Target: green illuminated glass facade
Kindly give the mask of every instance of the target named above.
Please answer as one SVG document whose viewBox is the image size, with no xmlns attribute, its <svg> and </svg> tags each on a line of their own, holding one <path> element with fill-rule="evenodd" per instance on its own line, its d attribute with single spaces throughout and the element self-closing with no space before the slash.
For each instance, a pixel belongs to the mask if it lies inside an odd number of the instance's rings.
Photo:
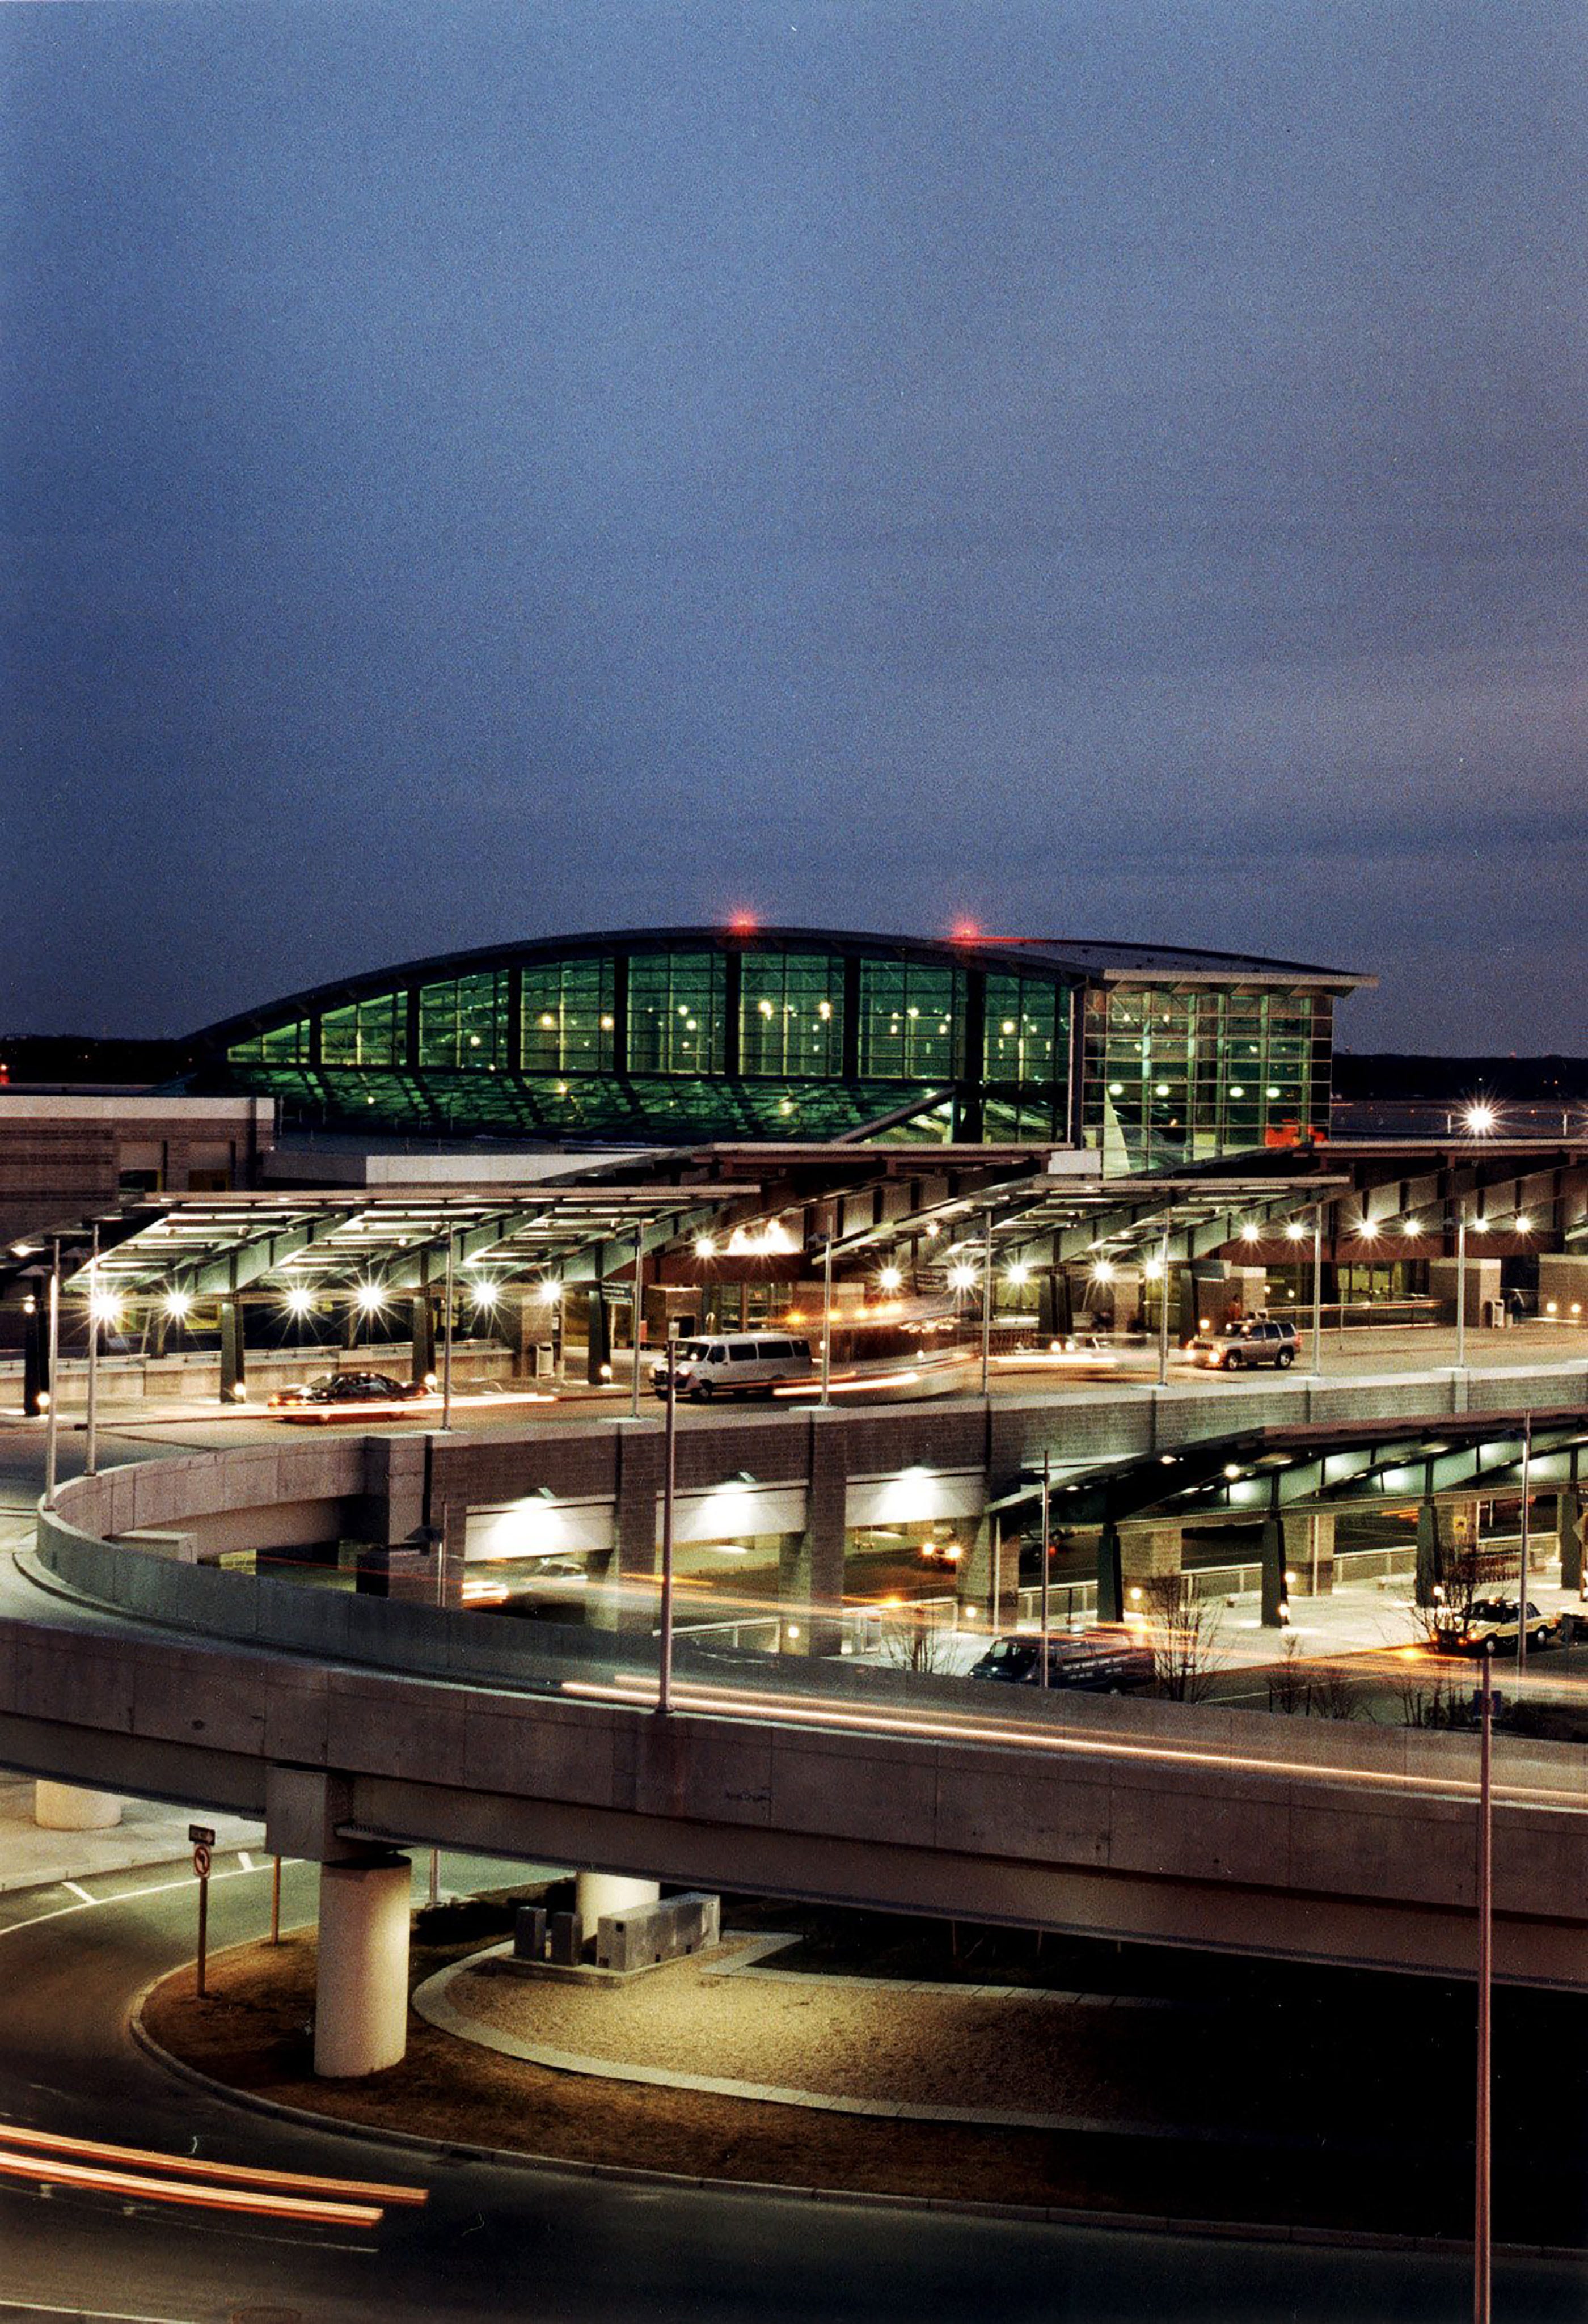
<svg viewBox="0 0 1588 2324">
<path fill-rule="evenodd" d="M 1301 1136 L 1327 1125 L 1333 1014 L 1328 998 L 1313 993 L 1238 987 L 1116 987 L 1086 992 L 1084 1015 L 1083 1135 L 1085 1145 L 1102 1148 L 1109 1172 L 1190 1165 L 1224 1154 L 1297 1143 Z"/>
<path fill-rule="evenodd" d="M 1327 971 L 1288 983 L 1278 965 L 1260 977 L 1122 973 L 1022 950 L 799 934 L 730 937 L 706 931 L 522 948 L 498 959 L 434 963 L 291 1001 L 198 1040 L 210 1084 L 274 1093 L 293 1120 L 441 1133 L 667 1143 L 834 1138 L 1084 1146 L 1100 1151 L 1108 1174 L 1183 1167 L 1299 1139 L 1326 1123 L 1333 1024 Z"/>
</svg>

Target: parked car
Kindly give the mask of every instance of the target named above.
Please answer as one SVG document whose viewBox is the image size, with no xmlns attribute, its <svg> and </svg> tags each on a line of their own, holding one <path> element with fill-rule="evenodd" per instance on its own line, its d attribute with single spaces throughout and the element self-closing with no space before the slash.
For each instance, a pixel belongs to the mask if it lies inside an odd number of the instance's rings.
<svg viewBox="0 0 1588 2324">
<path fill-rule="evenodd" d="M 676 1351 L 676 1394 L 702 1401 L 718 1395 L 771 1394 L 778 1387 L 808 1381 L 813 1372 L 810 1341 L 776 1333 L 756 1332 L 721 1334 L 679 1342 Z M 651 1367 L 651 1385 L 657 1396 L 665 1397 L 667 1364 L 664 1357 Z"/>
<path fill-rule="evenodd" d="M 1102 1626 L 1085 1632 L 1050 1637 L 1048 1645 L 1048 1685 L 1113 1692 L 1149 1684 L 1155 1675 L 1154 1655 L 1128 1628 Z M 1041 1682 L 1041 1637 L 1022 1633 L 999 1636 L 968 1674 L 974 1679 L 1037 1685 Z"/>
<path fill-rule="evenodd" d="M 1187 1345 L 1193 1361 L 1206 1368 L 1234 1371 L 1266 1364 L 1287 1370 L 1295 1362 L 1299 1341 L 1295 1325 L 1287 1320 L 1256 1317 L 1234 1322 L 1213 1331 L 1198 1333 Z"/>
<path fill-rule="evenodd" d="M 279 1410 L 344 1406 L 404 1405 L 433 1392 L 423 1383 L 404 1383 L 383 1373 L 346 1371 L 323 1375 L 307 1383 L 289 1387 L 270 1395 L 267 1409 Z"/>
<path fill-rule="evenodd" d="M 1493 1597 L 1476 1600 L 1464 1615 L 1455 1609 L 1440 1609 L 1436 1617 L 1435 1637 L 1440 1651 L 1486 1655 L 1516 1651 L 1521 1623 L 1518 1600 Z M 1541 1649 L 1556 1642 L 1565 1627 L 1529 1601 L 1527 1606 L 1527 1637 L 1529 1651 Z"/>
</svg>

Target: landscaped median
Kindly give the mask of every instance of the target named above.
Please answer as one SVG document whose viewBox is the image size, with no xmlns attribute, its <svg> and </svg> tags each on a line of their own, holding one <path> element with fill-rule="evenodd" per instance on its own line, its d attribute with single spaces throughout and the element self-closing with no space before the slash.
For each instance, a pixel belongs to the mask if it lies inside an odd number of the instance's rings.
<svg viewBox="0 0 1588 2324">
<path fill-rule="evenodd" d="M 597 1984 L 519 1977 L 501 1959 L 512 1906 L 504 1898 L 420 1917 L 411 1965 L 419 1996 L 402 2064 L 355 2082 L 316 2080 L 310 2057 L 316 1945 L 309 1930 L 212 1959 L 206 2000 L 196 1999 L 190 1969 L 167 1978 L 143 2003 L 144 2037 L 194 2070 L 249 2096 L 361 2126 L 559 2161 L 706 2179 L 971 2202 L 1459 2236 L 1464 2230 L 1472 1996 L 1462 1987 L 1141 1950 L 729 1899 L 723 1952 Z M 1497 2138 L 1500 2234 L 1518 2244 L 1588 2240 L 1572 2158 L 1525 2129 L 1555 2113 L 1541 2092 L 1519 2092 Z M 1554 2061 L 1525 2070 L 1558 2089 L 1562 2036 L 1582 2047 L 1581 2007 L 1554 1996 L 1510 1995 L 1507 2056 Z"/>
</svg>

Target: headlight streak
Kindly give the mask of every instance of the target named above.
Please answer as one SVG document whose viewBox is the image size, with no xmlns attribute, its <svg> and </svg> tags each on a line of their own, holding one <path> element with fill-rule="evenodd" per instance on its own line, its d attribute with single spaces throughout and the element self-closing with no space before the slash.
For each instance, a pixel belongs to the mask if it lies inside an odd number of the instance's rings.
<svg viewBox="0 0 1588 2324">
<path fill-rule="evenodd" d="M 982 1743 L 1017 1750 L 1210 1768 L 1272 1780 L 1316 1782 L 1336 1785 L 1369 1784 L 1421 1796 L 1477 1796 L 1477 1780 L 1262 1758 L 1218 1751 L 1075 1736 L 1048 1736 L 955 1720 L 861 1711 L 764 1693 L 752 1700 L 712 1693 L 703 1687 L 675 1680 L 673 1699 L 679 1708 L 740 1720 L 756 1720 L 863 1734 L 911 1737 L 921 1740 Z M 637 1674 L 616 1674 L 612 1683 L 564 1680 L 559 1690 L 563 1694 L 637 1710 L 654 1710 L 656 1683 Z M 1565 1813 L 1583 1813 L 1585 1809 L 1564 1793 L 1528 1785 L 1495 1784 L 1495 1801 L 1548 1807 Z"/>
</svg>

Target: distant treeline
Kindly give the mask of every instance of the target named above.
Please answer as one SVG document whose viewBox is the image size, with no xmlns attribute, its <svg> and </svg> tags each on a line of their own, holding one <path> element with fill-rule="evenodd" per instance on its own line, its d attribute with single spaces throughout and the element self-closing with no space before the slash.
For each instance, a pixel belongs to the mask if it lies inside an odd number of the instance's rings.
<svg viewBox="0 0 1588 2324">
<path fill-rule="evenodd" d="M 1459 1101 L 1479 1097 L 1514 1102 L 1556 1099 L 1573 1101 L 1588 1098 L 1588 1059 L 1552 1055 L 1537 1057 L 1501 1056 L 1450 1057 L 1397 1053 L 1336 1054 L 1334 1065 L 1334 1091 L 1337 1098 L 1353 1101 Z"/>
<path fill-rule="evenodd" d="M 170 1040 L 36 1035 L 0 1038 L 0 1067 L 11 1084 L 144 1084 L 168 1081 L 179 1072 L 180 1044 Z"/>
</svg>

